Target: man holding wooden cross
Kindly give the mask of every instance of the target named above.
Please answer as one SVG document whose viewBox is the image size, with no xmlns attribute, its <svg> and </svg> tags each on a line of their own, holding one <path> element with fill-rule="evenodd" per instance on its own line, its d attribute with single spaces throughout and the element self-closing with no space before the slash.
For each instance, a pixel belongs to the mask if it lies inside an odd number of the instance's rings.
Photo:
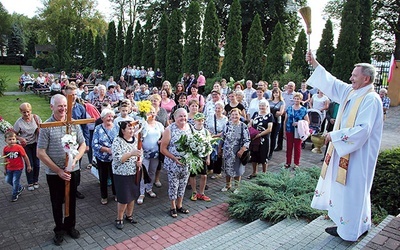
<svg viewBox="0 0 400 250">
<path fill-rule="evenodd" d="M 75 165 L 84 154 L 86 149 L 85 141 L 79 125 L 77 121 L 72 121 L 71 114 L 67 114 L 67 110 L 72 110 L 72 96 L 69 96 L 70 102 L 67 108 L 67 98 L 62 95 L 58 94 L 53 96 L 50 103 L 50 107 L 52 111 L 52 116 L 43 124 L 41 124 L 41 129 L 39 134 L 37 154 L 38 158 L 47 166 L 46 171 L 47 182 L 49 187 L 53 216 L 56 226 L 54 229 L 55 235 L 53 239 L 55 244 L 58 245 L 62 244 L 64 234 L 67 233 L 73 238 L 80 238 L 80 232 L 75 229 L 76 217 L 76 187 L 77 177 L 80 173 L 79 167 Z M 66 162 L 66 155 L 63 148 L 64 146 L 60 139 L 65 135 L 69 133 L 76 134 L 76 141 L 79 146 L 77 155 L 73 158 L 71 171 L 65 171 Z M 63 218 L 63 207 L 64 199 L 66 205 L 65 218 Z M 67 198 L 65 193 L 69 193 Z"/>
</svg>

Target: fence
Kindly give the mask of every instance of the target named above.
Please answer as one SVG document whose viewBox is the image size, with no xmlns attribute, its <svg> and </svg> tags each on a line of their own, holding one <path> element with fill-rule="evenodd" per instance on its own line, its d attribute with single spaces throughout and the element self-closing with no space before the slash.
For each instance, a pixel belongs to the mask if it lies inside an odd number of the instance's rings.
<svg viewBox="0 0 400 250">
<path fill-rule="evenodd" d="M 375 79 L 374 86 L 376 91 L 379 92 L 379 89 L 388 87 L 388 81 L 387 83 L 390 67 L 390 62 L 379 62 L 373 61 L 372 64 L 373 65 L 375 66 L 377 74 Z"/>
</svg>

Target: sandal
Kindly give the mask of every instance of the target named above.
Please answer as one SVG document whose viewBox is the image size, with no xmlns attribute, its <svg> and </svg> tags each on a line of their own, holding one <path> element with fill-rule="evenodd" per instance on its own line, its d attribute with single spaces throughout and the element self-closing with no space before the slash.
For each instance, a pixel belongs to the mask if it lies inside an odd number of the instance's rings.
<svg viewBox="0 0 400 250">
<path fill-rule="evenodd" d="M 252 174 L 248 176 L 247 179 L 252 179 L 258 176 L 256 174 Z"/>
<path fill-rule="evenodd" d="M 285 164 L 284 167 L 286 168 L 290 168 L 291 167 L 290 164 Z"/>
<path fill-rule="evenodd" d="M 145 195 L 140 195 L 138 199 L 137 200 L 137 204 L 139 205 L 143 204 L 143 201 L 145 197 Z"/>
<path fill-rule="evenodd" d="M 176 218 L 177 218 L 177 210 L 175 209 L 170 209 L 170 213 L 171 217 Z"/>
<path fill-rule="evenodd" d="M 181 208 L 177 208 L 176 211 L 183 214 L 189 214 L 189 210 L 182 207 Z"/>
<path fill-rule="evenodd" d="M 125 215 L 125 220 L 128 221 L 133 224 L 137 224 L 138 223 L 135 219 L 134 221 L 133 215 L 127 216 L 129 215 Z"/>
<path fill-rule="evenodd" d="M 147 194 L 152 198 L 158 197 L 157 196 L 152 190 L 148 190 L 150 191 L 147 191 Z"/>
<path fill-rule="evenodd" d="M 115 220 L 115 225 L 117 229 L 122 230 L 124 226 L 123 221 L 124 220 Z"/>
</svg>

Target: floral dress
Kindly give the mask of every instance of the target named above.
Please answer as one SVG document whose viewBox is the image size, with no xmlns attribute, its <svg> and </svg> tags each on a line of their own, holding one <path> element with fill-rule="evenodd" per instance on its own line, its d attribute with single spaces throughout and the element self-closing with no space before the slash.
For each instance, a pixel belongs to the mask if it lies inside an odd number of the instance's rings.
<svg viewBox="0 0 400 250">
<path fill-rule="evenodd" d="M 165 157 L 164 163 L 164 167 L 167 171 L 169 185 L 168 192 L 170 200 L 175 200 L 179 197 L 183 197 L 189 176 L 190 172 L 188 166 L 183 166 L 177 165 L 170 157 Z M 177 149 L 176 145 L 178 140 L 180 139 L 181 135 L 186 134 L 188 135 L 192 133 L 192 129 L 188 123 L 186 130 L 180 130 L 174 122 L 170 126 L 171 137 L 170 141 L 168 145 L 168 151 L 176 157 L 180 157 L 181 153 Z"/>
<path fill-rule="evenodd" d="M 259 142 L 258 147 L 250 147 L 252 148 L 251 153 L 251 162 L 262 163 L 260 164 L 268 162 L 267 161 L 267 156 L 269 152 L 269 146 L 270 134 L 268 134 L 259 138 L 258 137 Z M 257 111 L 253 116 L 252 121 L 252 127 L 260 132 L 260 133 L 267 129 L 269 123 L 273 123 L 274 119 L 272 114 L 270 113 L 269 113 L 265 115 L 259 115 Z"/>
<path fill-rule="evenodd" d="M 249 130 L 245 124 L 239 121 L 239 124 L 235 124 L 228 122 L 226 126 L 225 130 L 222 135 L 223 143 L 223 159 L 224 163 L 223 165 L 223 169 L 228 176 L 235 177 L 242 176 L 245 170 L 245 166 L 241 164 L 240 160 L 237 156 L 237 153 L 243 145 L 249 149 L 250 139 Z"/>
</svg>

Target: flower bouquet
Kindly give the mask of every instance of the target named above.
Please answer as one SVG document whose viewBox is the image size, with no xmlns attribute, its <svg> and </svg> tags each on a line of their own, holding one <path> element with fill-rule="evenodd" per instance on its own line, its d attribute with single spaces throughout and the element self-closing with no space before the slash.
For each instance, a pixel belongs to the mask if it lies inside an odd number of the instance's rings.
<svg viewBox="0 0 400 250">
<path fill-rule="evenodd" d="M 146 120 L 146 114 L 150 112 L 152 105 L 150 101 L 148 100 L 145 100 L 137 102 L 138 109 L 139 115 L 140 116 L 145 120 Z"/>
<path fill-rule="evenodd" d="M 0 116 L 0 131 L 3 133 L 7 132 L 7 131 L 12 129 L 13 127 L 9 122 L 3 119 L 4 118 Z"/>
<path fill-rule="evenodd" d="M 70 133 L 72 134 L 65 134 L 61 139 L 61 140 L 63 147 L 64 153 L 65 151 L 68 155 L 68 162 L 67 166 L 65 170 L 69 172 L 73 171 L 72 167 L 74 158 L 78 155 L 79 151 L 77 150 L 79 146 L 77 142 L 77 138 L 75 133 Z"/>
<path fill-rule="evenodd" d="M 212 138 L 210 134 L 206 136 L 202 135 L 198 133 L 194 133 L 189 135 L 182 135 L 177 142 L 177 150 L 182 153 L 181 162 L 188 166 L 191 173 L 195 174 L 199 173 L 204 164 L 203 165 L 204 158 L 210 154 L 213 150 L 213 145 L 217 143 L 221 138 Z"/>
</svg>

